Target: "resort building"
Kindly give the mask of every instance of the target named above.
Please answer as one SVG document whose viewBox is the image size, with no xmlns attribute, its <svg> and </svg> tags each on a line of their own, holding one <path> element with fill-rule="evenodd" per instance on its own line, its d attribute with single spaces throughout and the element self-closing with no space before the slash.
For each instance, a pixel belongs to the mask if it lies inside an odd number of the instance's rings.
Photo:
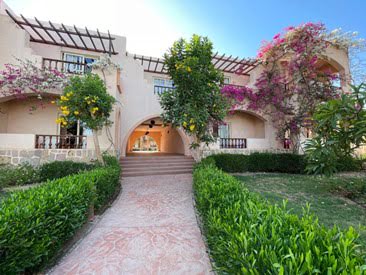
<svg viewBox="0 0 366 275">
<path fill-rule="evenodd" d="M 30 60 L 38 65 L 73 74 L 82 74 L 91 70 L 90 64 L 107 56 L 121 68 L 110 68 L 103 73 L 109 93 L 118 101 L 111 116 L 112 126 L 100 131 L 99 138 L 102 150 L 114 151 L 122 157 L 135 152 L 156 152 L 191 156 L 196 159 L 209 154 L 223 152 L 247 153 L 257 151 L 280 151 L 288 149 L 287 145 L 276 139 L 276 132 L 271 123 L 271 118 L 264 115 L 243 109 L 236 110 L 227 116 L 224 124 L 213 129 L 219 137 L 216 143 L 209 146 L 203 146 L 197 150 L 190 150 L 191 138 L 185 134 L 183 130 L 164 125 L 160 117 L 162 110 L 159 103 L 159 94 L 174 86 L 166 72 L 163 58 L 145 56 L 127 52 L 126 46 L 128 38 L 104 32 L 60 24 L 35 18 L 26 18 L 13 12 L 5 3 L 0 0 L 0 70 L 4 69 L 6 64 L 16 64 L 21 60 Z M 90 131 L 80 123 L 62 129 L 55 122 L 59 115 L 57 106 L 50 104 L 32 111 L 28 109 L 38 99 L 29 94 L 28 100 L 19 100 L 10 96 L 0 96 L 0 162 L 15 164 L 26 161 L 36 165 L 45 161 L 70 159 L 75 160 L 89 160 L 95 157 L 93 141 Z M 212 60 L 215 67 L 223 72 L 225 77 L 225 85 L 253 86 L 262 68 L 257 60 L 239 57 L 233 57 L 229 54 L 216 53 Z M 335 48 L 329 48 L 319 64 L 319 69 L 329 69 L 345 76 L 349 75 L 348 53 Z M 50 91 L 50 97 L 59 95 L 61 91 Z M 340 83 L 341 89 L 346 89 L 346 83 Z M 102 71 L 95 70 L 96 74 Z"/>
</svg>

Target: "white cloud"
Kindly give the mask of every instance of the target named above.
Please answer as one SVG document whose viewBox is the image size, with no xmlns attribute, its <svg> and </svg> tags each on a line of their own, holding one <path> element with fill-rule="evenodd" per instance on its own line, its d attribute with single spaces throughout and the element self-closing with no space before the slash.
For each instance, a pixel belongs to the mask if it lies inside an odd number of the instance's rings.
<svg viewBox="0 0 366 275">
<path fill-rule="evenodd" d="M 159 10 L 159 6 L 154 6 L 153 1 L 141 0 L 130 1 L 122 0 L 103 0 L 99 1 L 93 0 L 65 0 L 61 1 L 49 0 L 8 0 L 7 3 L 17 14 L 22 14 L 27 17 L 36 17 L 41 20 L 50 20 L 56 23 L 62 23 L 82 27 L 86 26 L 90 29 L 94 29 L 99 28 L 100 31 L 109 31 L 114 34 L 127 37 L 127 48 L 128 52 L 155 56 L 161 56 L 171 45 L 174 41 L 183 35 L 179 28 L 167 20 L 163 13 Z"/>
</svg>

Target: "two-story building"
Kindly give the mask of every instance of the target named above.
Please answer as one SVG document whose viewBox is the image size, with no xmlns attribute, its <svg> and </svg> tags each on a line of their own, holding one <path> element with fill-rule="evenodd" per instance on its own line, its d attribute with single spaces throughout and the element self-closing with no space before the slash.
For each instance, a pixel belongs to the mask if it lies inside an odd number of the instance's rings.
<svg viewBox="0 0 366 275">
<path fill-rule="evenodd" d="M 197 157 L 204 155 L 221 152 L 281 151 L 286 149 L 283 143 L 276 140 L 276 132 L 271 123 L 271 118 L 241 108 L 225 117 L 226 124 L 218 126 L 216 130 L 219 137 L 218 142 L 208 147 L 202 146 L 201 150 L 191 151 L 190 146 L 191 139 L 180 129 L 164 126 L 160 117 L 162 110 L 159 103 L 159 94 L 173 85 L 166 72 L 163 59 L 128 53 L 126 49 L 126 38 L 113 34 L 71 26 L 16 15 L 4 2 L 0 0 L 0 70 L 4 69 L 5 64 L 17 64 L 17 59 L 34 61 L 39 65 L 69 73 L 82 74 L 90 70 L 91 63 L 108 55 L 121 69 L 109 68 L 105 74 L 106 85 L 110 94 L 116 98 L 117 102 L 111 115 L 112 125 L 98 133 L 102 150 L 115 151 L 122 157 L 132 152 L 179 154 Z M 93 141 L 90 130 L 83 127 L 82 122 L 62 129 L 55 121 L 60 113 L 55 105 L 50 104 L 30 112 L 29 107 L 36 99 L 30 95 L 27 100 L 19 100 L 13 97 L 0 96 L 0 162 L 15 164 L 26 161 L 37 164 L 47 161 L 68 159 L 79 160 L 89 160 L 95 157 Z M 215 67 L 223 72 L 225 77 L 225 85 L 252 86 L 261 70 L 257 60 L 216 53 L 212 60 Z M 349 75 L 348 57 L 346 52 L 335 49 L 329 49 L 321 65 L 343 75 Z M 59 95 L 60 91 L 49 91 L 50 97 Z"/>
</svg>

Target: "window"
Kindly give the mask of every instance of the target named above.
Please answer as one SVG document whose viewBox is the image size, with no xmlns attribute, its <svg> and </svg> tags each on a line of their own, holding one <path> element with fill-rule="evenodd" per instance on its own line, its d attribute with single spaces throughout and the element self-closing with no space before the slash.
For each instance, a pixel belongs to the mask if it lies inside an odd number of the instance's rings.
<svg viewBox="0 0 366 275">
<path fill-rule="evenodd" d="M 91 67 L 90 65 L 97 59 L 90 57 L 86 57 L 82 55 L 78 55 L 74 54 L 64 53 L 64 55 L 63 60 L 71 63 L 64 63 L 64 70 L 71 73 L 82 73 L 91 72 Z M 76 63 L 81 63 L 79 64 L 74 64 Z M 84 63 L 85 64 L 87 65 L 85 67 Z"/>
<path fill-rule="evenodd" d="M 218 137 L 221 138 L 228 138 L 230 137 L 229 124 L 222 124 L 218 126 Z"/>
<path fill-rule="evenodd" d="M 230 84 L 230 77 L 224 77 L 224 84 Z"/>
</svg>

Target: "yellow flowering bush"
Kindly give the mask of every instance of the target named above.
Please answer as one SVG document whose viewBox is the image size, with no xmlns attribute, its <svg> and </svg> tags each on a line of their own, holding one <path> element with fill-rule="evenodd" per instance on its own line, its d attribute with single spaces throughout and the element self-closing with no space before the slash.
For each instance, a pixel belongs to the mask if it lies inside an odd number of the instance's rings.
<svg viewBox="0 0 366 275">
<path fill-rule="evenodd" d="M 56 102 L 61 114 L 61 116 L 55 121 L 63 127 L 65 127 L 69 124 L 79 121 L 89 129 L 93 130 L 94 141 L 98 158 L 102 162 L 102 157 L 100 153 L 99 144 L 97 138 L 96 131 L 101 130 L 104 126 L 108 126 L 111 122 L 109 117 L 115 102 L 115 98 L 108 94 L 106 87 L 102 79 L 97 74 L 88 74 L 84 76 L 76 76 L 71 78 L 69 83 L 65 88 L 63 93 Z"/>
</svg>

